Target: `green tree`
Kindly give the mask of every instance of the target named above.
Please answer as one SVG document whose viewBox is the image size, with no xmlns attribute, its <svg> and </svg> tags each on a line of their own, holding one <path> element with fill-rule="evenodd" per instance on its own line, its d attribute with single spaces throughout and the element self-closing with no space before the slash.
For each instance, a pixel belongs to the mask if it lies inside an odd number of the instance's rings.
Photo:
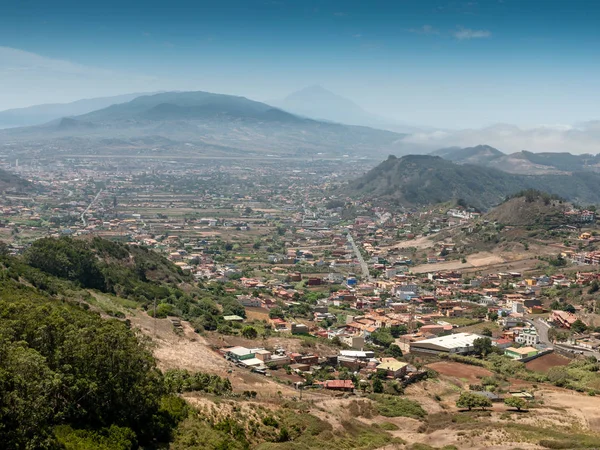
<svg viewBox="0 0 600 450">
<path fill-rule="evenodd" d="M 482 329 L 481 334 L 482 336 L 491 337 L 492 335 L 492 330 L 486 327 Z"/>
<path fill-rule="evenodd" d="M 373 342 L 378 345 L 382 346 L 386 348 L 390 346 L 394 342 L 394 338 L 388 329 L 383 328 L 371 333 L 371 338 Z"/>
<path fill-rule="evenodd" d="M 393 337 L 396 338 L 400 337 L 400 336 L 408 333 L 408 328 L 404 325 L 394 325 L 390 327 L 390 332 Z"/>
<path fill-rule="evenodd" d="M 403 353 L 400 347 L 399 346 L 395 344 L 391 344 L 388 348 L 387 351 L 391 356 L 395 358 L 399 358 L 403 356 Z"/>
<path fill-rule="evenodd" d="M 571 326 L 571 330 L 576 333 L 582 333 L 586 331 L 587 329 L 587 327 L 584 322 L 583 322 L 579 319 L 577 319 Z"/>
<path fill-rule="evenodd" d="M 459 408 L 466 408 L 470 410 L 474 408 L 479 408 L 484 409 L 492 406 L 491 400 L 484 396 L 465 391 L 463 391 L 460 396 L 455 405 Z"/>
<path fill-rule="evenodd" d="M 482 338 L 478 338 L 473 341 L 473 349 L 474 353 L 479 354 L 477 355 L 485 356 L 489 354 L 493 351 L 492 340 L 488 337 L 484 337 Z"/>
<path fill-rule="evenodd" d="M 510 407 L 515 408 L 519 411 L 520 411 L 526 407 L 526 402 L 522 398 L 516 397 L 509 397 L 504 400 L 505 404 Z"/>
<path fill-rule="evenodd" d="M 256 339 L 258 335 L 258 334 L 257 330 L 253 327 L 251 326 L 247 326 L 242 329 L 242 336 L 248 339 Z"/>
<path fill-rule="evenodd" d="M 285 318 L 285 314 L 282 308 L 277 306 L 276 306 L 269 311 L 269 318 L 273 319 L 276 318 L 284 319 Z"/>
<path fill-rule="evenodd" d="M 378 377 L 373 378 L 372 387 L 374 393 L 383 393 L 384 391 L 384 386 L 382 380 Z"/>
</svg>

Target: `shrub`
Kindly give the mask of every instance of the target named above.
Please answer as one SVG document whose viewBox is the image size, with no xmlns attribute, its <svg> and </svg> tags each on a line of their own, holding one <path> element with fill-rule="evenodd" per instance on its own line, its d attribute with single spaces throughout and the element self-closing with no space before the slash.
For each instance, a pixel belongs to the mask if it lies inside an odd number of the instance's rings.
<svg viewBox="0 0 600 450">
<path fill-rule="evenodd" d="M 420 404 L 415 401 L 399 397 L 391 396 L 376 396 L 372 398 L 376 401 L 376 409 L 379 414 L 385 417 L 408 417 L 420 419 L 426 416 L 426 411 L 422 408 Z"/>
</svg>

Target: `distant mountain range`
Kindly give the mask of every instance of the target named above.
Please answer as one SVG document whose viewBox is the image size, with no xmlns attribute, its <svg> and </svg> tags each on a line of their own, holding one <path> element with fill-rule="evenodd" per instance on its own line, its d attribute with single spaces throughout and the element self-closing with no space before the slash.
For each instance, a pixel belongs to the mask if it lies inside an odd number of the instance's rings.
<svg viewBox="0 0 600 450">
<path fill-rule="evenodd" d="M 523 150 L 523 151 L 510 154 L 506 154 L 488 145 L 477 145 L 479 146 L 465 148 L 453 147 L 437 150 L 429 154 L 460 164 L 473 164 L 485 167 L 490 167 L 510 173 L 528 175 L 563 174 L 572 172 L 587 171 L 600 172 L 600 155 L 592 155 L 588 154 L 576 155 L 567 152 L 557 153 L 552 152 L 536 153 Z"/>
<path fill-rule="evenodd" d="M 30 149 L 47 154 L 48 147 L 54 147 L 56 154 L 155 155 L 184 156 L 271 157 L 349 157 L 367 159 L 383 159 L 387 154 L 401 155 L 421 153 L 425 148 L 418 143 L 424 133 L 401 124 L 394 124 L 366 111 L 351 101 L 318 86 L 313 86 L 292 94 L 274 106 L 242 97 L 202 92 L 167 92 L 146 95 L 134 94 L 85 100 L 66 104 L 44 105 L 0 112 L 0 126 L 28 125 L 0 130 L 0 143 L 27 143 Z M 583 171 L 600 171 L 600 156 L 559 153 L 534 153 L 526 151 L 506 154 L 488 145 L 480 145 L 473 147 L 450 147 L 437 150 L 431 154 L 459 164 L 472 164 L 524 175 L 562 174 Z M 404 129 L 414 134 L 394 132 L 389 129 Z"/>
<path fill-rule="evenodd" d="M 273 100 L 268 103 L 294 114 L 313 119 L 351 125 L 364 126 L 404 133 L 418 131 L 419 127 L 393 121 L 368 112 L 351 100 L 336 94 L 318 85 L 304 88 L 289 95 L 281 100 Z"/>
<path fill-rule="evenodd" d="M 298 116 L 268 105 L 241 97 L 203 92 L 169 92 L 142 96 L 127 102 L 116 104 L 78 116 L 59 119 L 37 126 L 4 130 L 0 134 L 0 140 L 21 141 L 36 139 L 61 139 L 61 148 L 68 147 L 68 138 L 85 138 L 87 147 L 99 151 L 121 151 L 134 141 L 139 143 L 140 138 L 153 138 L 158 147 L 158 155 L 166 138 L 169 155 L 175 155 L 179 152 L 198 154 L 225 154 L 230 156 L 270 154 L 284 156 L 307 156 L 321 154 L 328 156 L 381 157 L 394 151 L 394 143 L 406 135 L 377 129 L 319 121 Z M 116 139 L 125 144 L 115 147 L 107 146 L 107 141 Z"/>
<path fill-rule="evenodd" d="M 469 164 L 456 164 L 438 156 L 424 155 L 409 155 L 399 158 L 392 156 L 378 166 L 348 185 L 345 192 L 352 196 L 361 196 L 375 201 L 417 206 L 433 204 L 462 199 L 469 205 L 484 210 L 501 203 L 508 196 L 525 189 L 534 189 L 558 195 L 569 200 L 585 204 L 600 203 L 600 174 L 589 172 L 577 172 L 572 175 L 556 174 L 533 176 L 507 173 L 493 168 Z"/>
<path fill-rule="evenodd" d="M 134 93 L 123 95 L 79 100 L 71 103 L 45 104 L 22 108 L 0 111 L 0 128 L 21 127 L 41 124 L 65 117 L 77 116 L 83 114 L 115 104 L 127 102 L 146 93 Z"/>
</svg>

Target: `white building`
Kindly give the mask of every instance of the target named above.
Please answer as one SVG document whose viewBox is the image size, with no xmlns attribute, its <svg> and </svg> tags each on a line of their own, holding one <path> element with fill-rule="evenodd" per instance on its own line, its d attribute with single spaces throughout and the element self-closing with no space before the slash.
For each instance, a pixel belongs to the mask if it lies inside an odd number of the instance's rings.
<svg viewBox="0 0 600 450">
<path fill-rule="evenodd" d="M 539 337 L 535 328 L 526 328 L 521 331 L 518 336 L 515 337 L 515 342 L 522 345 L 527 346 L 534 346 L 540 342 Z"/>
<path fill-rule="evenodd" d="M 410 353 L 430 353 L 435 354 L 440 353 L 467 354 L 473 351 L 473 344 L 475 340 L 481 338 L 480 335 L 469 333 L 458 333 L 445 336 L 413 342 L 410 343 Z"/>
</svg>

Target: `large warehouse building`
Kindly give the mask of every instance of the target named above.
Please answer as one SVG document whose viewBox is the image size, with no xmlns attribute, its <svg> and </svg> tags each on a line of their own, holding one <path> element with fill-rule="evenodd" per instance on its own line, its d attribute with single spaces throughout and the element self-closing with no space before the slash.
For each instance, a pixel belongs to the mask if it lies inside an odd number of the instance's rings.
<svg viewBox="0 0 600 450">
<path fill-rule="evenodd" d="M 410 344 L 410 353 L 423 353 L 436 354 L 440 353 L 463 354 L 467 354 L 473 352 L 473 342 L 482 336 L 470 333 L 458 333 L 445 336 L 428 339 L 412 342 Z"/>
</svg>

